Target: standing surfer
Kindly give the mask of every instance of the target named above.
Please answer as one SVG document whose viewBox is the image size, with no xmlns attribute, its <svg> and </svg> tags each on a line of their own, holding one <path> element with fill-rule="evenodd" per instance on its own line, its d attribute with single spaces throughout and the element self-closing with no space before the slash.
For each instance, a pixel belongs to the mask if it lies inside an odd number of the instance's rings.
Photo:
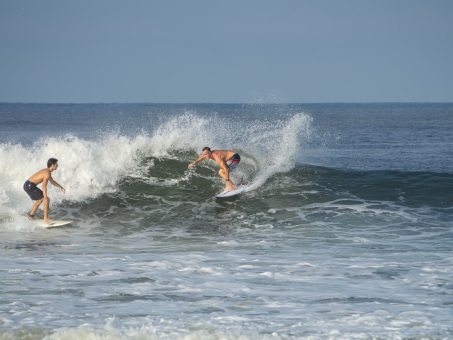
<svg viewBox="0 0 453 340">
<path fill-rule="evenodd" d="M 60 188 L 63 193 L 65 193 L 65 189 L 52 178 L 51 173 L 52 172 L 58 169 L 58 160 L 54 158 L 50 158 L 47 163 L 47 168 L 43 169 L 39 171 L 33 175 L 25 182 L 23 187 L 25 191 L 30 197 L 32 200 L 36 201 L 31 210 L 29 217 L 31 219 L 35 219 L 35 214 L 39 206 L 44 202 L 44 222 L 50 222 L 55 221 L 48 217 L 50 203 L 50 199 L 47 194 L 47 186 L 48 182 L 52 183 L 55 186 Z M 42 190 L 36 187 L 42 182 Z"/>
<path fill-rule="evenodd" d="M 236 189 L 233 183 L 230 179 L 230 171 L 236 168 L 240 161 L 240 157 L 239 154 L 233 151 L 225 150 L 217 150 L 211 151 L 210 147 L 204 147 L 202 150 L 202 155 L 198 159 L 188 165 L 189 169 L 194 166 L 198 163 L 208 159 L 211 159 L 217 162 L 220 167 L 219 174 L 226 182 L 225 191 L 231 191 Z"/>
</svg>

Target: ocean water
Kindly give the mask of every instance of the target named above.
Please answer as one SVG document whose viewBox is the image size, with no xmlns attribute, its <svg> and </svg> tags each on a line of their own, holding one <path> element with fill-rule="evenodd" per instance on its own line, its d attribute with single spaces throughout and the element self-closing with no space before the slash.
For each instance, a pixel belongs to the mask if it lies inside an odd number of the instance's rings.
<svg viewBox="0 0 453 340">
<path fill-rule="evenodd" d="M 453 339 L 453 103 L 326 104 L 223 104 L 85 104 L 5 104 L 0 104 L 0 339 L 403 339 Z M 24 216 L 33 203 L 22 189 L 23 182 L 34 172 L 45 167 L 49 157 L 59 158 L 59 168 L 52 177 L 66 188 L 65 196 L 56 187 L 50 187 L 51 217 L 75 221 L 68 227 L 42 230 Z M 192 172 L 186 169 L 205 145 L 215 149 L 232 149 L 240 153 L 242 160 L 236 174 L 251 183 L 249 190 L 238 197 L 221 201 L 213 198 L 224 188 L 213 162 L 202 162 Z"/>
</svg>

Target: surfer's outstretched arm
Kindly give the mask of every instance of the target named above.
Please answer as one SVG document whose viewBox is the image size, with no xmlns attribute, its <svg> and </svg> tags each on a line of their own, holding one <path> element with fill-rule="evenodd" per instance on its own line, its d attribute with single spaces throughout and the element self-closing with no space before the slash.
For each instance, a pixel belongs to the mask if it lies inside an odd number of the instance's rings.
<svg viewBox="0 0 453 340">
<path fill-rule="evenodd" d="M 194 166 L 198 163 L 203 161 L 207 159 L 207 158 L 209 158 L 204 155 L 201 156 L 196 160 L 188 165 L 188 168 L 192 168 Z"/>
<path fill-rule="evenodd" d="M 189 164 L 188 168 L 190 168 L 194 166 L 198 163 L 210 158 L 212 154 L 212 152 L 210 148 L 208 147 L 206 147 L 202 149 L 202 155 L 193 162 Z"/>
</svg>

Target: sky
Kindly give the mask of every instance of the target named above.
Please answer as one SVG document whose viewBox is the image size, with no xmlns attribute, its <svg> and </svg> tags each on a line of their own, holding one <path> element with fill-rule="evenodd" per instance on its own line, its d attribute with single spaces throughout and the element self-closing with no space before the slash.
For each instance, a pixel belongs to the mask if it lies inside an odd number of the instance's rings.
<svg viewBox="0 0 453 340">
<path fill-rule="evenodd" d="M 0 102 L 59 103 L 296 103 L 381 102 L 453 102 L 453 0 L 269 0 L 46 0 L 0 0 Z"/>
</svg>

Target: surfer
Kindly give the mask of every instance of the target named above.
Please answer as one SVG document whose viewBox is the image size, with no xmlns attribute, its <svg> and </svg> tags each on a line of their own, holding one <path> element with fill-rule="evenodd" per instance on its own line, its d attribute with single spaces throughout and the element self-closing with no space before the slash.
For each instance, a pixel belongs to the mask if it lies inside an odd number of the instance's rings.
<svg viewBox="0 0 453 340">
<path fill-rule="evenodd" d="M 50 203 L 50 199 L 47 194 L 47 186 L 48 182 L 52 183 L 55 186 L 60 188 L 63 193 L 65 193 L 65 189 L 51 177 L 51 172 L 57 170 L 58 166 L 58 160 L 54 158 L 50 158 L 47 163 L 47 168 L 43 169 L 39 171 L 33 175 L 25 182 L 23 187 L 25 191 L 30 197 L 32 200 L 36 201 L 31 210 L 29 215 L 29 219 L 35 219 L 35 214 L 40 205 L 44 202 L 44 222 L 50 222 L 55 221 L 48 217 Z M 42 182 L 42 190 L 37 187 Z"/>
<path fill-rule="evenodd" d="M 225 150 L 217 150 L 211 151 L 210 147 L 204 147 L 202 150 L 202 155 L 198 159 L 193 162 L 189 164 L 188 169 L 194 166 L 198 163 L 208 159 L 211 159 L 217 162 L 220 167 L 219 174 L 226 182 L 225 191 L 231 191 L 236 189 L 233 183 L 230 179 L 230 171 L 234 170 L 240 162 L 240 158 L 239 154 L 233 151 Z"/>
</svg>

